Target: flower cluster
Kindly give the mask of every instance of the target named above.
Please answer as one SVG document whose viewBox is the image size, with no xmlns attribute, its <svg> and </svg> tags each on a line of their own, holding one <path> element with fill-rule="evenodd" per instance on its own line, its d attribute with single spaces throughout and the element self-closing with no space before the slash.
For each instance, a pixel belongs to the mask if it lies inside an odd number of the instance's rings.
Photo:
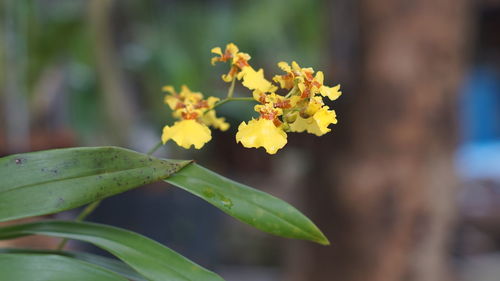
<svg viewBox="0 0 500 281">
<path fill-rule="evenodd" d="M 219 98 L 211 97 L 204 99 L 202 94 L 198 92 L 192 92 L 187 86 L 183 85 L 179 94 L 172 86 L 165 86 L 162 90 L 170 94 L 165 96 L 165 102 L 173 112 L 173 116 L 181 121 L 175 122 L 173 126 L 167 126 L 163 127 L 162 142 L 165 143 L 172 138 L 179 146 L 187 149 L 194 145 L 195 148 L 200 149 L 207 142 L 211 140 L 211 132 L 208 125 L 223 131 L 229 129 L 229 124 L 225 122 L 225 118 L 217 118 L 214 110 L 212 109 L 219 100 Z"/>
<path fill-rule="evenodd" d="M 302 68 L 294 61 L 290 65 L 284 61 L 277 64 L 284 74 L 274 76 L 272 82 L 266 79 L 262 69 L 256 70 L 249 64 L 250 55 L 240 52 L 237 46 L 231 43 L 226 46 L 224 53 L 220 47 L 212 48 L 212 53 L 216 54 L 211 63 L 223 62 L 230 64 L 230 71 L 221 77 L 225 82 L 232 83 L 227 97 L 222 101 L 214 97 L 209 97 L 206 101 L 200 93 L 193 93 L 184 85 L 180 93 L 176 93 L 172 87 L 167 86 L 163 89 L 170 94 L 165 97 L 165 101 L 174 112 L 174 117 L 181 119 L 171 127 L 165 126 L 162 138 L 164 143 L 172 138 L 179 146 L 188 148 L 192 145 L 199 149 L 211 139 L 210 126 L 223 130 L 227 130 L 229 126 L 222 118 L 217 118 L 214 109 L 217 105 L 237 99 L 232 98 L 235 80 L 240 80 L 243 86 L 252 91 L 252 99 L 259 103 L 253 107 L 259 116 L 247 122 L 243 122 L 239 125 L 235 140 L 248 148 L 257 148 L 262 147 L 270 154 L 274 154 L 287 143 L 287 132 L 305 132 L 319 136 L 323 135 L 331 131 L 329 125 L 337 123 L 335 111 L 331 110 L 324 102 L 324 98 L 334 101 L 341 95 L 340 86 L 330 87 L 323 84 L 324 74 L 320 71 L 316 72 L 311 68 Z"/>
</svg>

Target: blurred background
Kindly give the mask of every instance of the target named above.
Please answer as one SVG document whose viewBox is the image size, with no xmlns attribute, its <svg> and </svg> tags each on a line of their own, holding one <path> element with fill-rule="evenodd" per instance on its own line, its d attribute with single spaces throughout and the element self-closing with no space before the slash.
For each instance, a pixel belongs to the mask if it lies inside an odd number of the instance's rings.
<svg viewBox="0 0 500 281">
<path fill-rule="evenodd" d="M 273 157 L 261 150 L 245 149 L 234 141 L 236 125 L 252 116 L 252 105 L 237 102 L 219 109 L 233 127 L 226 133 L 213 131 L 214 139 L 202 150 L 181 150 L 170 142 L 155 154 L 160 157 L 191 159 L 226 176 L 283 198 L 312 218 L 333 244 L 328 247 L 273 237 L 236 221 L 204 202 L 161 182 L 104 200 L 90 220 L 127 228 L 155 239 L 231 281 L 387 281 L 500 280 L 500 1 L 490 0 L 322 0 L 257 0 L 251 1 L 203 0 L 4 0 L 0 2 L 0 155 L 54 148 L 81 146 L 117 145 L 145 152 L 159 140 L 162 127 L 172 121 L 169 109 L 162 102 L 161 86 L 187 84 L 192 90 L 223 97 L 228 87 L 219 77 L 228 70 L 226 65 L 210 66 L 210 48 L 233 42 L 252 56 L 252 66 L 265 69 L 267 79 L 280 72 L 275 63 L 292 60 L 325 72 L 325 85 L 342 84 L 343 96 L 330 105 L 336 110 L 339 121 L 330 134 L 319 138 L 313 135 L 291 134 L 287 146 Z M 8 242 L 20 246 L 49 247 L 58 241 L 36 238 Z M 96 251 L 86 245 L 70 244 L 73 249 Z M 77 211 L 62 213 L 58 217 L 70 220 Z M 249 91 L 237 87 L 236 95 L 249 96 Z"/>
</svg>

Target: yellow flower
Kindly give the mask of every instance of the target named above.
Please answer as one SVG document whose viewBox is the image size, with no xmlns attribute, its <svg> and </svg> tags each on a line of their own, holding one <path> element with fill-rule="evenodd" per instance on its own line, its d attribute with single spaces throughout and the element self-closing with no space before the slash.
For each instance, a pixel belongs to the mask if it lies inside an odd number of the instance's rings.
<svg viewBox="0 0 500 281">
<path fill-rule="evenodd" d="M 165 97 L 164 102 L 173 110 L 177 110 L 185 107 L 189 104 L 194 106 L 192 107 L 198 108 L 205 107 L 205 103 L 203 100 L 203 95 L 199 92 L 193 92 L 185 85 L 181 85 L 181 92 L 177 93 L 174 88 L 175 87 L 169 86 L 163 86 L 162 90 L 169 93 Z"/>
<path fill-rule="evenodd" d="M 184 120 L 175 122 L 173 126 L 166 126 L 163 128 L 162 141 L 165 144 L 168 140 L 172 139 L 180 146 L 188 150 L 193 144 L 196 149 L 201 149 L 204 145 L 206 143 L 211 140 L 211 131 L 206 125 L 198 123 L 196 120 L 189 119 L 191 120 Z"/>
<path fill-rule="evenodd" d="M 221 117 L 217 119 L 215 110 L 211 110 L 202 115 L 202 122 L 207 125 L 213 127 L 222 131 L 226 131 L 229 127 L 230 126 L 226 121 L 225 123 L 225 118 Z"/>
<path fill-rule="evenodd" d="M 305 78 L 310 76 L 315 71 L 311 68 L 301 68 L 294 60 L 291 67 L 287 62 L 279 62 L 277 66 L 287 73 L 284 75 L 276 75 L 273 79 L 275 82 L 280 83 L 281 88 L 286 89 L 292 89 L 297 81 L 299 88 L 302 88 L 304 83 Z"/>
<path fill-rule="evenodd" d="M 298 115 L 295 121 L 290 124 L 290 131 L 295 132 L 301 132 L 306 131 L 309 133 L 319 136 L 324 135 L 332 130 L 327 127 L 331 124 L 336 124 L 337 122 L 335 111 L 329 110 L 327 106 L 325 106 L 320 109 L 312 116 L 308 118 L 304 118 Z"/>
<path fill-rule="evenodd" d="M 224 53 L 222 51 L 220 47 L 216 47 L 211 50 L 211 54 L 212 53 L 219 55 L 219 57 L 215 57 L 211 59 L 211 64 L 215 66 L 215 63 L 219 61 L 222 62 L 226 62 L 231 59 L 232 59 L 239 53 L 239 49 L 238 48 L 235 44 L 231 43 L 229 43 L 228 45 L 227 43 Z"/>
<path fill-rule="evenodd" d="M 247 123 L 243 122 L 239 125 L 238 131 L 236 135 L 236 141 L 241 142 L 244 147 L 251 148 L 255 148 L 264 147 L 267 153 L 274 154 L 280 149 L 287 143 L 287 135 L 280 127 L 276 127 L 272 120 L 262 118 L 258 119 L 253 119 Z"/>
<path fill-rule="evenodd" d="M 212 96 L 204 99 L 202 94 L 198 92 L 192 92 L 187 86 L 183 85 L 179 94 L 172 86 L 164 86 L 162 90 L 168 93 L 165 98 L 165 102 L 173 111 L 173 116 L 181 121 L 175 122 L 173 126 L 164 126 L 162 137 L 163 144 L 172 138 L 178 145 L 187 149 L 194 145 L 195 148 L 199 149 L 207 142 L 211 139 L 211 132 L 208 126 L 214 127 L 224 131 L 228 129 L 229 124 L 225 122 L 224 118 L 217 118 L 215 110 L 211 110 L 220 99 Z"/>
<path fill-rule="evenodd" d="M 222 79 L 226 82 L 231 82 L 236 76 L 240 71 L 249 66 L 248 61 L 252 58 L 246 53 L 239 52 L 238 48 L 234 43 L 229 43 L 226 47 L 224 54 L 220 47 L 216 47 L 211 50 L 212 53 L 219 55 L 219 57 L 215 57 L 211 59 L 212 66 L 217 62 L 226 62 L 231 61 L 231 66 L 230 70 L 226 75 L 222 75 Z"/>
</svg>

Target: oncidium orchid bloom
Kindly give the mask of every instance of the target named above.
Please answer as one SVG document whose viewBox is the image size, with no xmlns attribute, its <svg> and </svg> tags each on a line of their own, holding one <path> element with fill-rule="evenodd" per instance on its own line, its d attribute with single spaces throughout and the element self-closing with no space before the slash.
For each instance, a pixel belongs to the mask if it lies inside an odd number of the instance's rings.
<svg viewBox="0 0 500 281">
<path fill-rule="evenodd" d="M 173 112 L 173 116 L 181 121 L 175 122 L 173 126 L 166 126 L 163 128 L 162 141 L 164 143 L 171 139 L 180 146 L 187 149 L 193 145 L 196 149 L 201 149 L 207 142 L 211 140 L 211 132 L 208 125 L 223 131 L 229 129 L 229 124 L 225 122 L 224 118 L 217 118 L 213 109 L 212 109 L 219 98 L 211 97 L 204 99 L 202 94 L 197 92 L 192 92 L 187 86 L 183 85 L 179 94 L 172 86 L 166 86 L 162 89 L 168 93 L 165 97 L 165 102 Z"/>
<path fill-rule="evenodd" d="M 173 116 L 178 119 L 173 126 L 164 126 L 162 140 L 163 144 L 172 139 L 180 146 L 186 148 L 193 146 L 197 149 L 202 148 L 211 138 L 210 126 L 225 132 L 229 127 L 224 118 L 216 117 L 215 107 L 231 101 L 242 100 L 253 100 L 258 103 L 253 109 L 260 115 L 247 122 L 241 122 L 236 133 L 236 142 L 241 143 L 246 148 L 264 148 L 267 153 L 274 154 L 287 144 L 287 133 L 294 132 L 306 132 L 317 136 L 321 136 L 331 131 L 330 125 L 337 123 L 335 111 L 330 109 L 324 102 L 324 97 L 333 102 L 341 95 L 340 84 L 332 87 L 324 85 L 324 74 L 320 71 L 316 72 L 311 68 L 302 68 L 294 61 L 290 64 L 280 61 L 277 66 L 286 73 L 274 76 L 272 82 L 265 78 L 263 69 L 255 70 L 249 63 L 250 55 L 239 51 L 239 47 L 232 43 L 226 46 L 224 53 L 220 47 L 214 48 L 210 51 L 218 56 L 211 58 L 212 66 L 219 62 L 228 63 L 230 67 L 228 74 L 222 75 L 222 80 L 231 83 L 227 97 L 223 100 L 209 96 L 206 100 L 200 92 L 192 92 L 187 86 L 183 86 L 178 94 L 172 86 L 166 86 L 162 89 L 168 93 L 165 97 L 165 102 L 173 112 Z M 252 98 L 233 98 L 234 82 L 241 79 L 241 85 L 252 91 Z"/>
</svg>

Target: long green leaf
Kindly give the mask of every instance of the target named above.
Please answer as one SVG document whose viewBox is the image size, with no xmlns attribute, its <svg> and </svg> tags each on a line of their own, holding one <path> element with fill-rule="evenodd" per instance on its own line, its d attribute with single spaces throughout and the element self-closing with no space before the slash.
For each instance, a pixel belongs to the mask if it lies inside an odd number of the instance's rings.
<svg viewBox="0 0 500 281">
<path fill-rule="evenodd" d="M 94 265 L 74 259 L 57 255 L 29 254 L 0 254 L 0 280 L 11 281 L 69 281 L 126 281 L 128 280 L 112 272 Z"/>
<path fill-rule="evenodd" d="M 329 242 L 319 229 L 305 216 L 291 205 L 271 195 L 231 180 L 215 173 L 196 164 L 191 164 L 165 180 L 167 182 L 177 186 L 207 201 L 228 214 L 259 229 L 269 233 L 285 237 L 308 240 L 325 245 L 329 245 Z"/>
<path fill-rule="evenodd" d="M 214 273 L 203 268 L 184 257 L 164 246 L 150 239 L 136 233 L 114 227 L 99 224 L 84 222 L 60 221 L 44 221 L 40 222 L 17 225 L 0 228 L 0 240 L 5 239 L 9 239 L 29 235 L 45 235 L 78 240 L 87 242 L 108 251 L 126 263 L 148 279 L 155 281 L 223 281 L 223 279 Z"/>
<path fill-rule="evenodd" d="M 0 253 L 28 254 L 47 255 L 58 255 L 70 258 L 76 259 L 102 267 L 106 269 L 114 272 L 130 280 L 137 281 L 148 281 L 141 275 L 136 272 L 136 271 L 126 264 L 118 260 L 105 257 L 88 253 L 80 252 L 67 251 L 51 250 L 29 249 L 17 248 L 0 248 Z"/>
<path fill-rule="evenodd" d="M 113 147 L 95 147 L 93 148 L 80 148 L 60 149 L 13 155 L 0 159 L 0 221 L 53 213 L 81 206 L 87 203 L 111 196 L 142 185 L 164 179 L 187 165 L 190 161 L 163 160 L 121 148 Z"/>
</svg>

